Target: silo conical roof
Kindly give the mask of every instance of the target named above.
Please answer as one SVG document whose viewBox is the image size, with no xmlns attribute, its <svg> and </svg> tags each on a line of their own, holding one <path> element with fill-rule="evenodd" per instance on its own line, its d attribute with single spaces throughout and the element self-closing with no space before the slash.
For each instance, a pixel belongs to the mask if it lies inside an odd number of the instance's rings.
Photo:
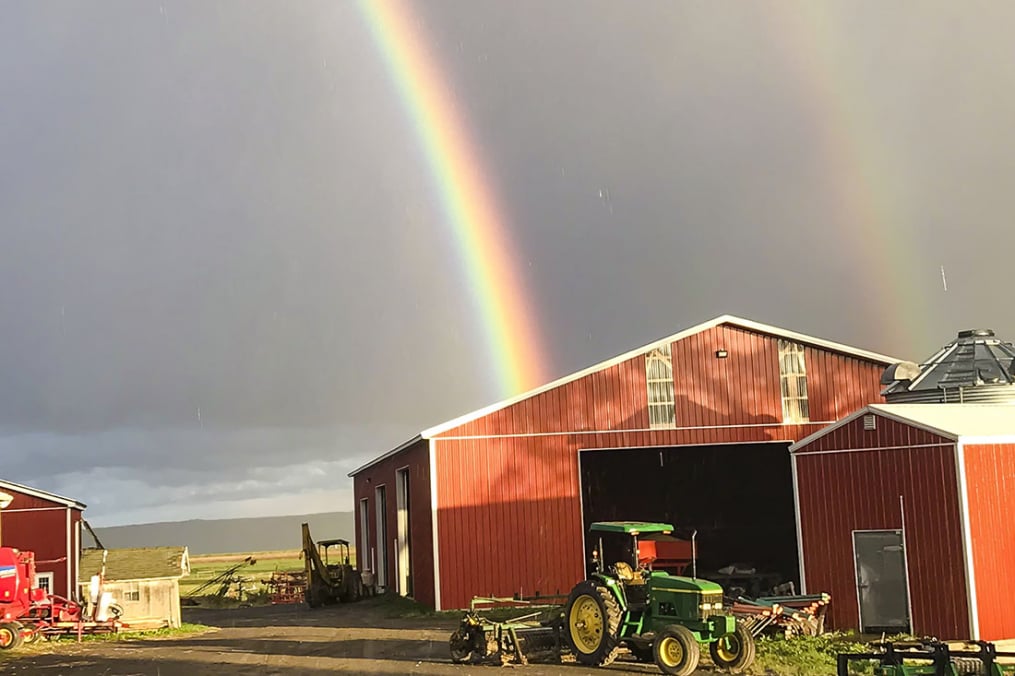
<svg viewBox="0 0 1015 676">
<path fill-rule="evenodd" d="M 937 403 L 960 402 L 1015 403 L 1015 346 L 996 337 L 992 329 L 972 329 L 959 332 L 954 340 L 944 346 L 921 364 L 906 362 L 891 365 L 882 375 L 881 383 L 886 386 L 882 393 L 888 403 Z"/>
</svg>

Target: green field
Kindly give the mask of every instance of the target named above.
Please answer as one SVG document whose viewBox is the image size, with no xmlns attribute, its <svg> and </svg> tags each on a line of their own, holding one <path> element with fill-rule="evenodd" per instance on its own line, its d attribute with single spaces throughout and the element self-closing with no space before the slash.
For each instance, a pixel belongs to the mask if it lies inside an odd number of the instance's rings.
<svg viewBox="0 0 1015 676">
<path fill-rule="evenodd" d="M 260 552 L 242 554 L 224 554 L 191 556 L 191 574 L 180 580 L 180 591 L 182 598 L 192 594 L 203 585 L 239 565 L 233 573 L 233 578 L 241 578 L 245 596 L 252 595 L 254 601 L 263 594 L 265 587 L 261 580 L 268 580 L 274 571 L 301 571 L 305 568 L 302 554 L 299 550 Z M 239 584 L 234 582 L 226 596 L 236 598 Z M 202 596 L 216 594 L 220 588 L 216 585 L 203 591 Z M 252 564 L 243 561 L 248 556 L 253 558 Z"/>
</svg>

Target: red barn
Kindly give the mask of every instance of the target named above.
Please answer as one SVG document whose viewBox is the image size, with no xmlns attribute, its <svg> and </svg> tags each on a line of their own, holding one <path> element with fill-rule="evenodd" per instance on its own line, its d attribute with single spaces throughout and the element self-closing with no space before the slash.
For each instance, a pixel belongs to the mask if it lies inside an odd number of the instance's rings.
<svg viewBox="0 0 1015 676">
<path fill-rule="evenodd" d="M 830 592 L 829 627 L 877 632 L 910 632 L 954 640 L 973 639 L 996 640 L 1015 637 L 1015 609 L 1009 601 L 1015 596 L 1015 493 L 1015 407 L 1009 404 L 926 404 L 872 404 L 791 447 L 798 510 L 802 581 L 807 589 Z"/>
<path fill-rule="evenodd" d="M 80 546 L 80 525 L 85 505 L 74 500 L 22 485 L 0 480 L 0 491 L 13 497 L 10 505 L 0 511 L 0 545 L 35 552 L 37 572 L 37 584 L 60 596 L 75 598 Z"/>
<path fill-rule="evenodd" d="M 898 359 L 731 316 L 722 316 L 523 394 L 427 430 L 351 473 L 354 483 L 360 568 L 375 571 L 378 584 L 440 609 L 464 608 L 474 595 L 523 596 L 566 594 L 585 572 L 584 532 L 591 521 L 623 518 L 667 521 L 697 533 L 699 571 L 729 585 L 750 584 L 736 576 L 741 568 L 769 574 L 771 580 L 798 581 L 797 539 L 789 445 L 867 404 L 880 401 L 879 376 Z"/>
</svg>

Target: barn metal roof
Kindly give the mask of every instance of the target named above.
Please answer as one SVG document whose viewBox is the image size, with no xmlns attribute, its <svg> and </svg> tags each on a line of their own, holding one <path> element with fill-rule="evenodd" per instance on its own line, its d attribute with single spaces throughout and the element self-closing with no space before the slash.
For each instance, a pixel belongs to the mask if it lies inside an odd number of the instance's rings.
<svg viewBox="0 0 1015 676">
<path fill-rule="evenodd" d="M 4 489 L 60 504 L 79 510 L 83 510 L 87 507 L 85 504 L 75 500 L 34 488 L 7 481 L 0 479 L 0 489 Z"/>
<path fill-rule="evenodd" d="M 1015 346 L 996 337 L 992 329 L 974 329 L 959 332 L 954 340 L 948 343 L 923 363 L 903 362 L 892 365 L 883 373 L 881 383 L 887 387 L 881 392 L 888 403 L 947 402 L 1015 402 Z"/>
<path fill-rule="evenodd" d="M 943 437 L 957 441 L 985 440 L 990 439 L 997 441 L 1015 441 L 1015 405 L 1006 403 L 940 404 L 924 403 L 920 404 L 871 404 L 828 426 L 790 446 L 790 453 L 804 447 L 816 440 L 864 415 L 874 414 L 923 429 Z"/>
<path fill-rule="evenodd" d="M 419 434 L 347 474 L 351 477 L 398 453 L 421 440 L 431 438 L 444 432 L 520 402 L 646 353 L 656 348 L 724 324 L 836 352 L 854 357 L 888 365 L 900 362 L 898 358 L 877 353 L 728 314 L 724 314 L 599 363 L 508 399 L 490 405 L 424 430 Z"/>
</svg>

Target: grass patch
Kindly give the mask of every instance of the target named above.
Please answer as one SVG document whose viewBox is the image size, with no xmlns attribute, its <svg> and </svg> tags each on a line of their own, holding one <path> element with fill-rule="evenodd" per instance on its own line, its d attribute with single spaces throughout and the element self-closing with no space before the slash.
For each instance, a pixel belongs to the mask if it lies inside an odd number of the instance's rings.
<svg viewBox="0 0 1015 676">
<path fill-rule="evenodd" d="M 177 628 L 163 627 L 144 630 L 127 630 L 114 633 L 88 634 L 82 636 L 82 641 L 112 641 L 166 639 L 170 639 L 213 631 L 218 628 L 194 623 L 183 623 Z M 76 642 L 76 635 L 62 637 L 58 640 L 64 641 L 69 639 Z"/>
<path fill-rule="evenodd" d="M 870 652 L 868 645 L 870 638 L 851 632 L 829 632 L 816 637 L 802 636 L 789 639 L 765 636 L 757 640 L 757 659 L 750 672 L 757 674 L 776 674 L 780 676 L 825 676 L 836 673 L 838 653 Z M 861 662 L 851 662 L 850 673 L 861 674 L 872 674 L 872 665 Z M 913 640 L 911 636 L 900 635 L 884 637 L 889 641 Z"/>
<path fill-rule="evenodd" d="M 124 631 L 116 633 L 83 634 L 81 638 L 82 644 L 88 642 L 108 642 L 171 639 L 200 634 L 218 630 L 218 628 L 194 623 L 184 623 L 178 628 L 171 628 L 165 627 L 146 630 Z M 8 651 L 0 650 L 0 664 L 23 657 L 59 651 L 62 646 L 68 647 L 77 644 L 77 634 L 69 634 L 54 637 L 50 640 L 40 639 L 31 644 L 24 644 L 13 650 Z"/>
<path fill-rule="evenodd" d="M 782 676 L 822 676 L 836 673 L 836 657 L 839 653 L 861 651 L 864 647 L 853 634 L 828 633 L 816 637 L 804 636 L 787 639 L 780 637 L 762 637 L 757 640 L 757 657 L 751 671 L 755 673 L 773 673 Z"/>
</svg>

